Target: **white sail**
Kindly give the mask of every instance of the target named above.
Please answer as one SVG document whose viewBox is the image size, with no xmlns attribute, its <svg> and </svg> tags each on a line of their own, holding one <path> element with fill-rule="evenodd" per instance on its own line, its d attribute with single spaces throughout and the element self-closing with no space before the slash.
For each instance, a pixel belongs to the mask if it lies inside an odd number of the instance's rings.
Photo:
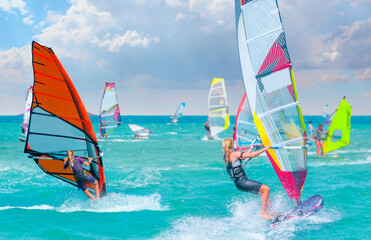
<svg viewBox="0 0 371 240">
<path fill-rule="evenodd" d="M 240 61 L 244 84 L 253 119 L 263 144 L 277 147 L 266 152 L 289 197 L 299 204 L 307 172 L 306 132 L 304 122 L 298 100 L 293 71 L 287 47 L 285 34 L 276 0 L 235 0 L 237 36 Z"/>
<path fill-rule="evenodd" d="M 182 116 L 183 111 L 185 106 L 185 104 L 183 101 L 178 107 L 174 115 L 171 115 L 171 121 L 173 124 L 179 121 L 179 120 Z"/>
<path fill-rule="evenodd" d="M 141 138 L 145 138 L 149 136 L 149 135 L 153 133 L 151 131 L 140 126 L 136 124 L 128 124 L 129 127 L 134 134 L 135 132 L 136 137 Z"/>
<path fill-rule="evenodd" d="M 32 86 L 30 86 L 27 91 L 26 99 L 25 104 L 25 108 L 23 116 L 23 121 L 21 125 L 21 128 L 22 132 L 19 138 L 20 141 L 25 141 L 27 135 L 29 122 L 31 106 L 32 104 Z"/>
<path fill-rule="evenodd" d="M 229 128 L 230 122 L 228 106 L 227 97 L 224 80 L 223 78 L 213 78 L 209 94 L 208 103 L 208 120 L 210 131 L 211 136 L 213 137 Z"/>
</svg>

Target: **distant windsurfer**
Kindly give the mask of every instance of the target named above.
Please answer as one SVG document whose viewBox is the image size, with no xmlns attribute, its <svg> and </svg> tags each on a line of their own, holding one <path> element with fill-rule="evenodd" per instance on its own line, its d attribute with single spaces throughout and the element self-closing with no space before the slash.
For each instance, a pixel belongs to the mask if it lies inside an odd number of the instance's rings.
<svg viewBox="0 0 371 240">
<path fill-rule="evenodd" d="M 323 149 L 322 134 L 326 134 L 328 132 L 323 131 L 322 126 L 320 123 L 318 126 L 318 130 L 317 128 L 316 133 L 315 139 L 317 148 L 317 156 L 319 156 L 320 148 L 321 150 L 321 156 L 324 156 Z"/>
<path fill-rule="evenodd" d="M 254 181 L 248 179 L 246 175 L 242 166 L 242 160 L 245 160 L 247 158 L 252 158 L 257 156 L 269 149 L 270 146 L 266 146 L 266 147 L 255 152 L 251 153 L 253 148 L 252 145 L 247 152 L 243 152 L 233 151 L 233 141 L 230 137 L 223 140 L 222 144 L 224 151 L 224 159 L 227 169 L 227 171 L 233 180 L 237 188 L 242 191 L 261 195 L 261 217 L 269 219 L 273 218 L 268 214 L 267 210 L 267 205 L 270 210 L 273 210 L 270 201 L 269 196 L 270 188 L 264 184 Z"/>
<path fill-rule="evenodd" d="M 210 127 L 208 122 L 209 121 L 205 122 L 205 129 L 208 135 L 211 135 Z"/>
<path fill-rule="evenodd" d="M 310 136 L 310 140 L 314 140 L 315 136 L 314 138 L 314 133 L 315 127 L 314 129 L 313 124 L 311 120 L 309 123 Z"/>
<path fill-rule="evenodd" d="M 69 150 L 67 152 L 67 158 L 64 158 L 64 168 L 65 170 L 68 166 L 73 172 L 75 178 L 79 188 L 92 200 L 96 200 L 96 198 L 90 193 L 85 184 L 85 182 L 87 182 L 91 184 L 93 184 L 95 192 L 97 199 L 99 199 L 100 198 L 99 193 L 99 186 L 97 180 L 92 176 L 88 174 L 86 170 L 82 167 L 82 163 L 86 166 L 90 165 L 93 159 L 88 157 L 88 161 L 84 161 L 83 159 L 79 157 L 75 157 L 74 152 L 75 151 Z"/>
</svg>

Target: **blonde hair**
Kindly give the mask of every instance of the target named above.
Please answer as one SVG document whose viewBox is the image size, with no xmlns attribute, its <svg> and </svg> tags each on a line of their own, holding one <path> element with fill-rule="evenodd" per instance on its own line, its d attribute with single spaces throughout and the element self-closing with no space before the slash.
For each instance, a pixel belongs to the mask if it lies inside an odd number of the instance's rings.
<svg viewBox="0 0 371 240">
<path fill-rule="evenodd" d="M 72 150 L 68 150 L 67 152 L 67 156 L 70 169 L 72 170 L 72 167 L 73 163 L 72 165 L 74 158 L 74 151 Z"/>
<path fill-rule="evenodd" d="M 226 165 L 229 165 L 227 164 L 231 161 L 230 159 L 230 155 L 233 151 L 233 139 L 231 138 L 227 138 L 225 139 L 224 139 L 222 143 L 222 148 L 223 146 L 226 161 Z"/>
</svg>

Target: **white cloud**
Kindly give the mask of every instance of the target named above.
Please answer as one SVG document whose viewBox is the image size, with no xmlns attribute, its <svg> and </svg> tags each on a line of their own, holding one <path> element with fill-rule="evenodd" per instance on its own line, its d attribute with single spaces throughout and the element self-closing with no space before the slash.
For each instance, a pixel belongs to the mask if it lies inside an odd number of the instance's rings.
<svg viewBox="0 0 371 240">
<path fill-rule="evenodd" d="M 32 25 L 34 22 L 32 19 L 33 17 L 29 12 L 24 1 L 20 0 L 0 0 L 0 9 L 5 12 L 7 12 L 11 14 L 16 14 L 15 10 L 16 11 L 18 11 L 22 14 L 20 15 L 27 16 L 23 18 L 23 20 L 24 24 L 28 25 Z"/>
<path fill-rule="evenodd" d="M 326 74 L 322 77 L 321 81 L 324 82 L 343 82 L 350 81 L 350 77 L 347 75 L 336 75 L 338 74 L 328 73 L 330 74 Z"/>
<path fill-rule="evenodd" d="M 371 54 L 369 46 L 371 45 L 371 17 L 366 21 L 355 21 L 349 26 L 339 26 L 336 30 L 325 36 L 319 36 L 312 38 L 310 51 L 313 52 L 309 56 L 316 67 L 323 68 L 333 68 L 338 69 L 345 68 L 357 70 L 368 67 L 371 60 Z"/>
<path fill-rule="evenodd" d="M 371 68 L 365 68 L 367 69 L 363 69 L 355 71 L 356 76 L 355 76 L 354 80 L 357 81 L 366 81 L 366 80 L 370 81 L 371 79 Z"/>
<path fill-rule="evenodd" d="M 141 36 L 138 32 L 134 31 L 127 30 L 124 35 L 117 34 L 113 37 L 111 38 L 110 39 L 108 34 L 104 40 L 96 38 L 92 39 L 90 42 L 95 44 L 101 47 L 106 47 L 109 51 L 114 52 L 118 52 L 123 45 L 128 45 L 134 47 L 138 46 L 147 47 L 151 41 L 158 42 L 159 42 L 159 39 L 155 37 L 147 36 Z"/>
<path fill-rule="evenodd" d="M 26 4 L 24 1 L 20 0 L 0 0 L 0 9 L 1 9 L 6 12 L 11 13 L 15 13 L 14 10 L 17 10 L 23 15 L 27 14 L 28 11 L 26 9 Z"/>
<path fill-rule="evenodd" d="M 41 34 L 34 36 L 44 44 L 51 45 L 58 51 L 59 55 L 63 55 L 79 59 L 84 59 L 89 57 L 89 53 L 81 47 L 88 43 L 107 48 L 110 52 L 118 52 L 123 45 L 134 47 L 148 47 L 150 42 L 158 42 L 159 38 L 141 34 L 134 30 L 127 30 L 124 34 L 120 33 L 122 29 L 108 11 L 100 11 L 91 3 L 87 0 L 71 0 L 72 5 L 67 11 L 65 15 L 57 14 L 54 12 L 48 12 L 48 17 L 45 21 L 48 26 L 43 29 Z"/>
<path fill-rule="evenodd" d="M 367 93 L 363 94 L 363 97 L 367 98 L 371 98 L 371 91 L 370 91 Z"/>
<path fill-rule="evenodd" d="M 175 21 L 178 21 L 185 18 L 186 16 L 186 15 L 182 13 L 178 13 L 175 19 Z"/>
<path fill-rule="evenodd" d="M 4 51 L 0 51 L 0 79 L 4 79 L 5 81 L 1 83 L 9 82 L 7 83 L 19 84 L 27 82 L 31 82 L 33 78 L 32 75 L 31 57 L 31 53 L 30 46 L 28 45 L 19 49 L 14 47 L 9 50 Z"/>
</svg>

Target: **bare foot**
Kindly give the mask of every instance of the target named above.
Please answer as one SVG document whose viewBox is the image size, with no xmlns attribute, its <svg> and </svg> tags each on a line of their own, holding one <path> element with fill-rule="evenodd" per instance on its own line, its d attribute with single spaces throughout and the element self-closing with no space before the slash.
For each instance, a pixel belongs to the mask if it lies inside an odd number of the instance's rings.
<svg viewBox="0 0 371 240">
<path fill-rule="evenodd" d="M 264 218 L 272 220 L 273 218 L 265 211 L 266 212 L 262 212 L 260 216 Z"/>
</svg>

